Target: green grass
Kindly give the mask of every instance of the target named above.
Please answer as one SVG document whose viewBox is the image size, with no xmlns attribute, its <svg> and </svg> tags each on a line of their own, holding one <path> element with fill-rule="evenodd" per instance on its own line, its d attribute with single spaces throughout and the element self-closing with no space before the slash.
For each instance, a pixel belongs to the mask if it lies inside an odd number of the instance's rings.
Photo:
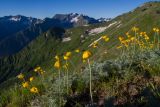
<svg viewBox="0 0 160 107">
<path fill-rule="evenodd" d="M 119 43 L 118 36 L 125 36 L 125 33 L 129 31 L 133 26 L 139 27 L 141 31 L 147 31 L 152 40 L 153 35 L 152 28 L 155 27 L 160 27 L 159 14 L 155 12 L 160 9 L 160 3 L 152 3 L 148 3 L 141 7 L 136 9 L 132 12 L 127 13 L 117 17 L 109 22 L 100 24 L 91 25 L 87 27 L 80 27 L 68 29 L 65 34 L 73 39 L 71 41 L 64 43 L 60 41 L 60 38 L 55 38 L 57 37 L 56 33 L 57 31 L 53 29 L 46 32 L 38 37 L 20 52 L 12 56 L 6 57 L 0 59 L 0 80 L 5 82 L 0 85 L 0 106 L 15 107 L 19 107 L 32 106 L 37 104 L 45 107 L 50 106 L 57 105 L 59 97 L 57 96 L 58 85 L 61 85 L 62 93 L 61 97 L 63 105 L 67 101 L 66 97 L 71 97 L 74 89 L 79 97 L 84 93 L 86 94 L 89 88 L 88 81 L 89 83 L 88 74 L 88 69 L 85 63 L 82 63 L 81 55 L 83 50 L 88 50 L 92 51 L 91 63 L 94 77 L 93 84 L 93 95 L 96 102 L 99 96 L 98 92 L 102 93 L 107 91 L 107 100 L 111 99 L 118 96 L 117 100 L 121 99 L 125 100 L 126 96 L 122 94 L 124 90 L 120 88 L 121 85 L 125 85 L 129 83 L 134 83 L 139 76 L 141 80 L 145 79 L 145 75 L 150 75 L 153 80 L 155 76 L 159 76 L 159 66 L 160 60 L 158 52 L 154 50 L 142 54 L 141 56 L 135 55 L 133 59 L 126 57 L 125 56 L 122 62 L 120 58 L 121 52 L 115 48 Z M 71 95 L 66 95 L 66 86 L 64 81 L 65 77 L 65 71 L 62 70 L 61 80 L 60 81 L 56 78 L 58 77 L 57 73 L 58 71 L 53 68 L 54 61 L 54 56 L 58 54 L 62 58 L 63 54 L 68 51 L 74 52 L 75 49 L 79 49 L 82 51 L 79 53 L 73 53 L 72 58 L 70 64 L 69 74 L 70 94 Z M 47 72 L 43 75 L 45 79 L 41 80 L 41 77 L 37 77 L 33 84 L 37 86 L 41 91 L 40 95 L 34 95 L 22 88 L 19 81 L 14 77 L 22 71 L 27 77 L 34 75 L 33 70 L 38 64 Z M 100 34 L 93 36 L 89 36 L 82 44 L 80 36 L 84 33 L 86 29 L 90 29 L 101 26 L 107 26 L 116 21 L 121 21 L 121 26 L 117 28 L 117 25 L 113 25 L 104 32 Z M 88 48 L 88 45 L 98 38 L 103 35 L 107 35 L 110 37 L 110 41 L 106 43 L 104 42 L 99 42 L 100 46 L 96 49 Z M 147 99 L 138 98 L 138 100 L 134 99 L 134 102 L 128 99 L 126 104 L 132 105 L 136 103 L 138 104 L 145 103 L 149 104 L 149 99 L 147 95 L 145 96 L 140 96 Z M 143 91 L 148 88 L 147 83 L 141 87 Z M 75 100 L 76 104 L 81 106 L 82 101 Z M 130 68 L 127 66 L 134 62 L 135 65 Z M 142 10 L 151 5 L 151 7 L 144 11 Z M 159 82 L 150 82 L 155 83 L 156 87 Z M 158 100 L 154 100 L 156 105 Z M 142 85 L 140 82 L 137 86 Z M 107 54 L 103 53 L 107 50 Z M 143 60 L 144 56 L 147 60 Z M 123 91 L 117 93 L 118 90 Z M 156 99 L 154 95 L 151 96 Z M 46 33 L 49 35 L 46 37 Z M 150 81 L 148 78 L 146 81 Z M 149 56 L 145 56 L 146 54 Z"/>
</svg>

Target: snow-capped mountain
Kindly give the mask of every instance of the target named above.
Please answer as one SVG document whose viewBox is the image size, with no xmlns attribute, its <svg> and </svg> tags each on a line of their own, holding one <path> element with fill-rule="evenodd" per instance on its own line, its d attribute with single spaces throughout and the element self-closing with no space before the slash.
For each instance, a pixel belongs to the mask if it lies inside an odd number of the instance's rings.
<svg viewBox="0 0 160 107">
<path fill-rule="evenodd" d="M 57 14 L 51 18 L 46 18 L 42 20 L 40 19 L 30 17 L 20 16 L 22 15 L 13 16 L 9 16 L 1 17 L 0 20 L 0 56 L 11 55 L 19 51 L 38 36 L 42 33 L 54 27 L 58 27 L 63 28 L 65 29 L 74 27 L 87 25 L 88 26 L 90 24 L 98 23 L 102 22 L 98 20 L 93 18 L 86 15 L 75 13 L 72 13 L 68 14 Z"/>
<path fill-rule="evenodd" d="M 20 18 L 14 17 L 12 17 L 8 20 L 15 21 L 20 21 L 21 20 L 21 16 Z"/>
<path fill-rule="evenodd" d="M 22 15 L 18 15 L 16 16 L 8 16 L 0 17 L 0 41 L 4 38 L 5 38 L 11 35 L 27 28 L 30 26 L 44 22 L 41 20 L 36 18 L 21 16 Z"/>
<path fill-rule="evenodd" d="M 111 20 L 111 18 L 101 18 L 97 19 L 99 22 L 107 22 Z"/>
<path fill-rule="evenodd" d="M 60 20 L 60 21 L 69 23 L 73 25 L 74 26 L 81 26 L 89 24 L 99 23 L 99 21 L 93 18 L 86 15 L 75 13 L 72 13 L 68 14 L 57 14 L 52 18 L 55 19 Z"/>
<path fill-rule="evenodd" d="M 40 19 L 29 17 L 24 16 L 20 15 L 12 16 L 8 16 L 0 17 L 0 41 L 4 38 L 5 38 L 14 34 L 20 31 L 24 30 L 29 27 L 37 25 L 56 26 L 62 27 L 65 28 L 69 28 L 73 27 L 86 25 L 91 24 L 98 23 L 102 22 L 102 18 L 101 21 L 99 18 L 98 20 L 93 18 L 86 15 L 75 13 L 71 13 L 69 14 L 56 14 L 54 17 L 50 18 L 46 18 L 42 20 Z M 104 19 L 103 20 L 104 22 Z"/>
<path fill-rule="evenodd" d="M 17 16 L 5 16 L 0 18 L 0 22 L 4 22 L 13 23 L 18 23 L 22 22 L 24 24 L 29 25 L 41 23 L 44 22 L 40 19 L 35 18 L 31 17 L 28 17 L 20 15 L 15 15 Z"/>
</svg>

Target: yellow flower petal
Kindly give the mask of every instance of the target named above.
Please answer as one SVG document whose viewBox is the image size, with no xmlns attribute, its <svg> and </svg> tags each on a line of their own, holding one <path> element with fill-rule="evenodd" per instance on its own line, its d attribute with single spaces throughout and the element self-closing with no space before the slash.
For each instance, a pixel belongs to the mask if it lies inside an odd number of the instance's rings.
<svg viewBox="0 0 160 107">
<path fill-rule="evenodd" d="M 24 79 L 24 75 L 22 73 L 17 76 L 19 79 Z"/>
<path fill-rule="evenodd" d="M 91 52 L 89 51 L 84 51 L 82 57 L 83 59 L 87 59 L 91 56 Z"/>
<path fill-rule="evenodd" d="M 31 83 L 34 79 L 34 77 L 30 77 L 29 80 Z"/>
<path fill-rule="evenodd" d="M 59 69 L 60 67 L 60 61 L 56 61 L 54 65 L 55 68 Z"/>
<path fill-rule="evenodd" d="M 26 88 L 30 85 L 29 84 L 28 82 L 24 82 L 23 84 L 22 82 L 22 86 L 25 88 Z"/>
<path fill-rule="evenodd" d="M 75 52 L 78 53 L 81 51 L 78 49 L 76 49 Z"/>
<path fill-rule="evenodd" d="M 38 89 L 39 88 L 33 87 L 30 89 L 31 94 L 32 93 L 38 93 L 39 92 Z"/>
<path fill-rule="evenodd" d="M 70 58 L 67 56 L 63 56 L 64 60 L 68 60 Z"/>
<path fill-rule="evenodd" d="M 65 56 L 70 57 L 71 56 L 71 52 L 66 52 Z"/>
<path fill-rule="evenodd" d="M 105 42 L 107 42 L 109 41 L 109 38 L 107 38 L 103 40 L 105 40 Z"/>
</svg>

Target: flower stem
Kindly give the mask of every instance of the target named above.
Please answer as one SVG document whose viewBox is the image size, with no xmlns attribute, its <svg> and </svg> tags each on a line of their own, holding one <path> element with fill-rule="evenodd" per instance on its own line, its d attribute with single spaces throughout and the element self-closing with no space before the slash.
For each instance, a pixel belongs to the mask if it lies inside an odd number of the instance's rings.
<svg viewBox="0 0 160 107">
<path fill-rule="evenodd" d="M 91 100 L 91 104 L 93 104 L 92 89 L 92 75 L 90 63 L 90 62 L 88 58 L 88 62 L 90 74 L 90 94 Z"/>
<path fill-rule="evenodd" d="M 60 83 L 58 87 L 59 97 L 59 106 L 61 107 L 61 95 L 60 92 L 61 94 L 60 90 L 61 92 L 60 87 Z M 60 69 L 58 70 L 59 76 L 59 83 L 60 81 Z"/>
<path fill-rule="evenodd" d="M 68 63 L 66 59 L 66 65 L 67 77 L 67 94 L 69 94 L 69 90 L 68 92 L 69 88 L 69 87 L 68 84 L 69 86 L 68 77 L 68 68 L 67 67 Z"/>
<path fill-rule="evenodd" d="M 134 46 L 134 50 L 133 54 L 137 53 L 136 52 L 136 46 L 137 34 L 136 36 L 137 32 L 135 30 L 135 35 Z"/>
<path fill-rule="evenodd" d="M 157 32 L 158 42 L 157 46 L 158 44 L 158 51 L 159 49 L 159 36 Z"/>
</svg>

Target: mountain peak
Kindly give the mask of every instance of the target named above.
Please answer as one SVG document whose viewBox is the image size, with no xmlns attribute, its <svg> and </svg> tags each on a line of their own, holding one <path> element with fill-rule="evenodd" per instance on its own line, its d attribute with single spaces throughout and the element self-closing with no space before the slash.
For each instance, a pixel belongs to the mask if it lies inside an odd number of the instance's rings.
<svg viewBox="0 0 160 107">
<path fill-rule="evenodd" d="M 100 17 L 102 18 L 96 19 L 100 22 L 107 22 L 111 20 L 111 18 L 106 18 Z"/>
<path fill-rule="evenodd" d="M 75 26 L 82 26 L 88 24 L 99 23 L 99 21 L 93 18 L 83 14 L 74 13 L 71 13 L 67 14 L 57 14 L 52 18 L 55 19 L 60 20 L 62 22 L 66 22 L 71 23 Z"/>
<path fill-rule="evenodd" d="M 11 18 L 9 18 L 9 20 L 14 21 L 20 21 L 22 17 L 26 17 L 25 16 L 17 15 L 15 16 L 11 16 Z"/>
</svg>

